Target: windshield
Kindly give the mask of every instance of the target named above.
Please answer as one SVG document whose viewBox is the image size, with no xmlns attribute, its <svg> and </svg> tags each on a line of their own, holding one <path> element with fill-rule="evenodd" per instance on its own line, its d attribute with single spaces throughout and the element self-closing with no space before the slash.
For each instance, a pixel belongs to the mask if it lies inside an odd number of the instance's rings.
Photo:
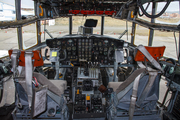
<svg viewBox="0 0 180 120">
<path fill-rule="evenodd" d="M 111 36 L 115 38 L 119 38 L 122 34 L 122 39 L 130 42 L 130 37 L 131 33 L 132 23 L 128 22 L 126 24 L 126 21 L 120 20 L 114 18 L 108 17 L 104 17 L 104 35 L 106 35 Z M 65 18 L 59 18 L 50 20 L 42 21 L 41 22 L 41 30 L 42 34 L 41 38 L 44 42 L 45 40 L 46 39 L 51 37 L 45 32 L 45 29 L 55 38 L 56 37 L 61 37 L 61 36 L 69 34 L 69 18 L 67 17 Z M 97 26 L 93 28 L 93 34 L 101 34 L 101 16 L 86 16 L 88 17 L 80 16 L 73 16 L 72 19 L 72 34 L 77 34 L 79 26 L 84 26 L 86 19 L 94 19 L 98 20 Z M 127 33 L 126 31 L 127 29 Z M 45 36 L 44 34 L 45 33 Z M 126 34 L 123 34 L 124 33 Z"/>
</svg>

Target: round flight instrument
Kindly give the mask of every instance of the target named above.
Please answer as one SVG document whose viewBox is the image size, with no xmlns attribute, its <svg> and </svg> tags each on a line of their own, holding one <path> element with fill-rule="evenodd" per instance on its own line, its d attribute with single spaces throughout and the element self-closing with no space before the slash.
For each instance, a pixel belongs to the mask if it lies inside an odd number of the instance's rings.
<svg viewBox="0 0 180 120">
<path fill-rule="evenodd" d="M 71 47 L 67 47 L 67 50 L 70 51 L 71 51 Z"/>
<path fill-rule="evenodd" d="M 61 41 L 57 41 L 57 45 L 61 45 Z"/>
<path fill-rule="evenodd" d="M 104 45 L 107 46 L 108 44 L 108 40 L 104 40 Z"/>
<path fill-rule="evenodd" d="M 66 41 L 62 41 L 62 44 L 65 45 Z"/>
<path fill-rule="evenodd" d="M 106 47 L 105 46 L 104 51 L 108 51 L 108 48 Z"/>
<path fill-rule="evenodd" d="M 73 44 L 73 40 L 69 39 L 71 40 L 68 40 L 67 44 L 69 44 L 71 46 Z"/>
<path fill-rule="evenodd" d="M 70 43 L 74 42 L 70 39 L 70 40 L 67 41 Z"/>
<path fill-rule="evenodd" d="M 76 49 L 76 47 L 72 47 L 72 50 L 75 51 Z"/>
<path fill-rule="evenodd" d="M 104 55 L 107 55 L 108 53 L 109 52 L 104 52 Z"/>
<path fill-rule="evenodd" d="M 94 44 L 96 47 L 97 43 L 97 42 L 95 42 Z"/>
<path fill-rule="evenodd" d="M 111 42 L 111 46 L 114 46 L 114 42 Z"/>
<path fill-rule="evenodd" d="M 100 46 L 102 46 L 102 43 L 100 42 L 97 44 Z"/>
<path fill-rule="evenodd" d="M 98 50 L 103 51 L 103 48 L 101 47 L 98 48 L 100 49 Z"/>
</svg>

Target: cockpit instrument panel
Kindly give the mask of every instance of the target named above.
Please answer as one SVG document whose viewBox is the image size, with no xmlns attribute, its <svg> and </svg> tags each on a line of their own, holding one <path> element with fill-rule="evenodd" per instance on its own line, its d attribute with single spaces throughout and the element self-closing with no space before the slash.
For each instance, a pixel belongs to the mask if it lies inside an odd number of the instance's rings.
<svg viewBox="0 0 180 120">
<path fill-rule="evenodd" d="M 124 41 L 122 40 L 112 38 L 103 36 L 99 37 L 101 36 L 82 37 L 78 36 L 70 36 L 66 37 L 66 36 L 61 38 L 47 39 L 46 42 L 47 46 L 51 48 L 59 48 L 59 57 L 62 59 L 65 53 L 63 51 L 65 50 L 67 55 L 66 56 L 67 56 L 65 60 L 66 61 L 76 62 L 77 63 L 82 61 L 85 62 L 98 62 L 102 64 L 109 64 L 107 63 L 113 64 L 114 60 L 114 51 L 117 49 L 122 49 L 124 44 Z"/>
</svg>

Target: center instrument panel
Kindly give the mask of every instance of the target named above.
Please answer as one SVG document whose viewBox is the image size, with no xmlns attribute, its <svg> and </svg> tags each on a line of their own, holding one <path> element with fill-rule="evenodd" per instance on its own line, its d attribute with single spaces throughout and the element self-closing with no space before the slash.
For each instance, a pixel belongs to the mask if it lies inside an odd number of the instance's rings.
<svg viewBox="0 0 180 120">
<path fill-rule="evenodd" d="M 109 64 L 107 63 L 113 64 L 114 60 L 114 51 L 117 49 L 122 49 L 125 41 L 117 39 L 104 36 L 97 36 L 85 37 L 77 35 L 73 35 L 71 36 L 65 36 L 61 38 L 48 39 L 47 38 L 46 43 L 49 48 L 59 48 L 59 55 L 60 59 L 65 57 L 66 56 L 65 60 L 63 61 L 69 61 L 73 63 L 84 62 L 98 62 L 102 64 Z M 67 52 L 62 52 L 65 50 Z M 64 55 L 65 54 L 66 54 L 68 55 Z"/>
</svg>

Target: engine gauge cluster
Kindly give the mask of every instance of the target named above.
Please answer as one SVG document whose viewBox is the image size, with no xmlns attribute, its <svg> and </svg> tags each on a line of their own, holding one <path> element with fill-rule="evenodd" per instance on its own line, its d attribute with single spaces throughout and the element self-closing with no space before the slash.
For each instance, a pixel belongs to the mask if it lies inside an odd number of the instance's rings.
<svg viewBox="0 0 180 120">
<path fill-rule="evenodd" d="M 87 38 L 88 37 L 81 37 L 73 35 L 74 36 L 67 37 L 66 39 L 66 37 L 51 39 L 47 39 L 46 42 L 47 46 L 48 46 L 51 48 L 59 48 L 60 52 L 60 58 L 63 56 L 65 56 L 63 51 L 65 50 L 67 55 L 66 59 L 63 61 L 77 62 L 75 63 L 82 62 L 97 62 L 103 64 L 113 64 L 114 62 L 114 53 L 115 49 L 122 48 L 123 48 L 124 41 L 118 39 L 103 37 L 105 36 L 97 37 L 95 36 Z"/>
<path fill-rule="evenodd" d="M 93 47 L 94 55 L 94 61 L 96 62 L 100 62 L 102 64 L 109 64 L 107 63 L 113 64 L 114 60 L 114 58 L 109 59 L 110 54 L 111 50 L 111 49 L 108 48 L 112 48 L 111 45 L 113 44 L 109 44 L 112 39 L 96 39 L 95 38 Z M 113 51 L 115 48 L 115 47 L 112 49 Z M 114 56 L 112 53 L 111 56 Z M 114 44 L 112 45 L 114 46 Z"/>
<path fill-rule="evenodd" d="M 78 41 L 78 49 L 79 47 L 78 51 L 79 61 L 91 61 L 92 57 L 92 39 L 87 39 L 81 38 L 83 39 L 79 38 Z"/>
</svg>

